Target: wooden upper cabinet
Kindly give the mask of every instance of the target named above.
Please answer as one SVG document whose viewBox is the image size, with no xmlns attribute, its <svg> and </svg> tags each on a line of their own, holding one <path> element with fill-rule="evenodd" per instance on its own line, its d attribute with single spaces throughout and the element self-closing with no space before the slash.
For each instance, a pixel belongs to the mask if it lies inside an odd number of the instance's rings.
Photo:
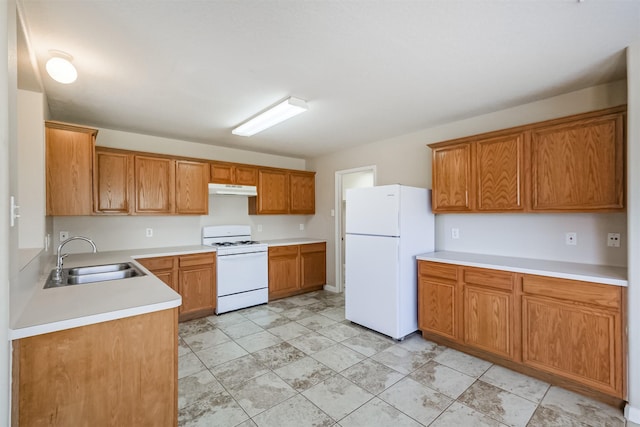
<svg viewBox="0 0 640 427">
<path fill-rule="evenodd" d="M 258 174 L 258 196 L 249 198 L 249 212 L 252 214 L 289 214 L 289 173 L 283 170 L 259 169 Z"/>
<path fill-rule="evenodd" d="M 623 210 L 625 202 L 625 131 L 624 126 L 626 106 L 613 108 L 557 119 L 429 145 L 432 149 L 432 199 L 433 211 L 437 213 L 477 212 L 602 212 Z"/>
<path fill-rule="evenodd" d="M 620 210 L 624 208 L 624 117 L 621 112 L 542 128 L 532 131 L 531 138 L 532 206 L 532 210 L 556 211 Z"/>
<path fill-rule="evenodd" d="M 471 162 L 471 145 L 468 143 L 433 148 L 432 157 L 433 188 L 432 193 L 432 210 L 435 212 L 453 212 L 468 211 L 472 208 L 470 191 L 472 187 Z"/>
<path fill-rule="evenodd" d="M 210 175 L 212 183 L 227 184 L 234 184 L 234 171 L 233 165 L 229 164 L 217 163 L 211 163 L 211 173 Z"/>
<path fill-rule="evenodd" d="M 290 199 L 290 214 L 315 214 L 315 172 L 290 172 L 289 175 L 290 191 L 289 195 Z"/>
<path fill-rule="evenodd" d="M 524 210 L 524 181 L 523 177 L 524 165 L 524 133 L 480 140 L 475 143 L 475 163 L 477 190 L 475 197 L 477 210 L 482 211 L 497 211 Z"/>
<path fill-rule="evenodd" d="M 234 172 L 235 174 L 235 184 L 240 185 L 250 185 L 255 186 L 258 182 L 258 168 L 250 166 L 242 165 L 237 165 Z"/>
<path fill-rule="evenodd" d="M 93 186 L 93 157 L 95 141 L 97 130 L 60 123 L 46 121 L 45 125 L 46 131 L 46 193 L 47 215 L 61 216 L 66 215 L 91 215 L 93 211 L 93 198 L 92 194 Z"/>
<path fill-rule="evenodd" d="M 176 213 L 181 214 L 197 214 L 204 215 L 208 214 L 208 193 L 209 171 L 209 164 L 207 163 L 182 160 L 177 160 L 175 163 L 176 184 L 175 189 Z"/>
<path fill-rule="evenodd" d="M 133 186 L 133 155 L 129 153 L 113 151 L 96 146 L 95 153 L 94 178 L 93 186 L 94 205 L 95 213 L 124 214 L 129 214 L 133 211 L 131 194 Z"/>
<path fill-rule="evenodd" d="M 253 186 L 257 185 L 258 179 L 258 168 L 253 166 L 219 162 L 213 162 L 211 165 L 211 182 L 222 184 L 249 185 Z"/>
<path fill-rule="evenodd" d="M 171 159 L 145 156 L 135 156 L 134 160 L 135 172 L 135 209 L 137 214 L 173 214 L 175 211 L 174 205 L 175 195 L 175 161 Z"/>
</svg>

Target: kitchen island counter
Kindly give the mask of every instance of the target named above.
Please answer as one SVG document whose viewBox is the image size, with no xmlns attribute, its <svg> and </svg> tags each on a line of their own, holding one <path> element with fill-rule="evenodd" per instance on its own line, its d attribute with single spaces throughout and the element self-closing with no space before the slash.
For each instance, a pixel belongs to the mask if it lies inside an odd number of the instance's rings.
<svg viewBox="0 0 640 427">
<path fill-rule="evenodd" d="M 143 314 L 179 307 L 182 301 L 180 295 L 157 278 L 135 260 L 141 258 L 211 252 L 215 252 L 215 248 L 198 245 L 188 246 L 138 249 L 132 250 L 71 254 L 64 261 L 64 268 L 92 265 L 98 265 L 133 261 L 146 275 L 138 277 L 54 288 L 42 289 L 51 269 L 41 276 L 36 288 L 25 303 L 19 305 L 24 307 L 20 313 L 11 312 L 9 339 L 13 340 Z"/>
<path fill-rule="evenodd" d="M 418 255 L 416 259 L 427 261 L 499 270 L 543 276 L 620 286 L 627 287 L 627 269 L 623 267 L 602 265 L 597 265 L 525 258 L 508 257 L 484 254 L 444 251 L 438 251 Z"/>
</svg>

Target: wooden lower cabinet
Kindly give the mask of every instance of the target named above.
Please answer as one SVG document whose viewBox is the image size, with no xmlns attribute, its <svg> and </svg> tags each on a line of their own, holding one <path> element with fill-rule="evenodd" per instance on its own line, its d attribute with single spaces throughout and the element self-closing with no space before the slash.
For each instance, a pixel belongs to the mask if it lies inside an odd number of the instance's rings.
<svg viewBox="0 0 640 427">
<path fill-rule="evenodd" d="M 269 300 L 276 299 L 321 289 L 326 282 L 326 243 L 320 243 L 297 245 L 275 246 L 269 248 L 269 265 L 268 269 L 269 279 Z"/>
<path fill-rule="evenodd" d="M 420 261 L 419 266 L 418 295 L 419 329 L 444 336 L 453 340 L 459 340 L 459 327 L 458 323 L 459 313 L 459 305 L 457 301 L 459 293 L 457 279 L 457 267 L 445 264 Z"/>
<path fill-rule="evenodd" d="M 178 256 L 172 256 L 136 259 L 139 263 L 181 295 L 182 301 L 179 311 L 179 320 L 184 321 L 213 314 L 215 310 L 216 298 L 216 253 L 203 253 Z"/>
<path fill-rule="evenodd" d="M 463 300 L 463 317 L 464 343 L 482 350 L 487 351 L 508 359 L 515 359 L 514 330 L 518 326 L 514 312 L 514 301 L 513 288 L 515 280 L 515 273 L 485 269 L 473 268 L 464 268 L 462 272 Z"/>
<path fill-rule="evenodd" d="M 13 377 L 12 426 L 37 426 L 177 426 L 178 345 L 177 309 L 170 309 L 21 339 L 13 342 Z"/>
<path fill-rule="evenodd" d="M 523 328 L 523 364 L 579 382 L 591 388 L 620 398 L 624 398 L 623 389 L 624 372 L 623 359 L 623 326 L 621 313 L 624 288 L 619 287 L 536 276 L 524 276 L 523 283 L 522 320 Z"/>
<path fill-rule="evenodd" d="M 215 254 L 205 254 L 187 255 L 179 257 L 179 282 L 178 291 L 183 299 L 180 315 L 181 320 L 185 320 L 210 315 L 214 313 L 216 300 L 215 281 Z"/>
<path fill-rule="evenodd" d="M 424 337 L 519 371 L 614 404 L 625 397 L 624 331 L 624 317 L 626 288 L 617 286 L 539 276 L 425 261 L 418 261 L 418 296 L 419 300 L 418 325 Z"/>
</svg>

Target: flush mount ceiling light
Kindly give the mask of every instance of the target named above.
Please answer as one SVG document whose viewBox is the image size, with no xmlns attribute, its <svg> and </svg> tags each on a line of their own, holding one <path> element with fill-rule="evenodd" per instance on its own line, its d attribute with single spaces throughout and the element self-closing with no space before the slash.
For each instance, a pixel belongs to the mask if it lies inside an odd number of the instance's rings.
<svg viewBox="0 0 640 427">
<path fill-rule="evenodd" d="M 294 97 L 290 97 L 285 100 L 265 111 L 232 130 L 233 134 L 241 136 L 251 136 L 305 111 L 308 109 L 307 105 L 305 101 Z"/>
<path fill-rule="evenodd" d="M 46 66 L 47 73 L 55 80 L 60 83 L 67 84 L 73 83 L 77 78 L 77 71 L 71 62 L 72 56 L 60 51 L 49 51 L 52 57 L 47 61 Z"/>
</svg>

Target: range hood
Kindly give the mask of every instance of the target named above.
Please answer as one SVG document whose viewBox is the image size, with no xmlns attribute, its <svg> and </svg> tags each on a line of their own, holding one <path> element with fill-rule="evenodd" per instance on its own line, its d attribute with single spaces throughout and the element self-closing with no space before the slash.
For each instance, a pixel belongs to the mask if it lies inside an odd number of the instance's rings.
<svg viewBox="0 0 640 427">
<path fill-rule="evenodd" d="M 209 183 L 208 186 L 209 190 L 209 194 L 224 195 L 249 196 L 257 196 L 257 187 L 255 186 L 224 184 Z"/>
</svg>

